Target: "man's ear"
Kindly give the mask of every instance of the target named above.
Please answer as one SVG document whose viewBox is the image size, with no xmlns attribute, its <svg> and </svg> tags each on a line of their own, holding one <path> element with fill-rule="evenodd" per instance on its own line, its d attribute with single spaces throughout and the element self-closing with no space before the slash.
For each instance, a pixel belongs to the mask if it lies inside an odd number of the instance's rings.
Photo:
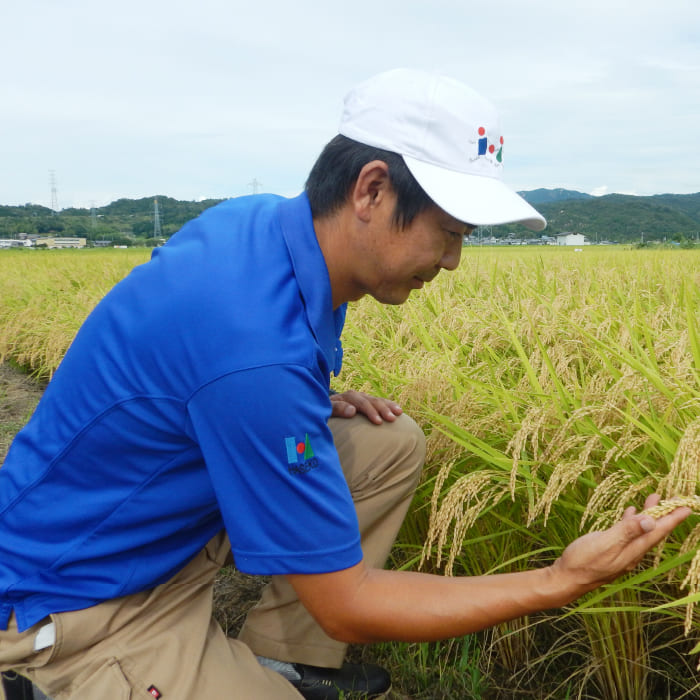
<svg viewBox="0 0 700 700">
<path fill-rule="evenodd" d="M 375 209 L 381 204 L 388 193 L 392 191 L 388 165 L 384 161 L 374 160 L 364 165 L 351 191 L 351 203 L 358 218 L 367 223 Z"/>
</svg>

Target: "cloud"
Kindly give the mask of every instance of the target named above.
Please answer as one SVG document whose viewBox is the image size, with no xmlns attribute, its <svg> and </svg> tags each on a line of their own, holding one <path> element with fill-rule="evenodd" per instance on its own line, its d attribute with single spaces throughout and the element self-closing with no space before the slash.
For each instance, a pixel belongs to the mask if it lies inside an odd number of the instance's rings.
<svg viewBox="0 0 700 700">
<path fill-rule="evenodd" d="M 61 206 L 88 204 L 90 200 L 165 194 L 181 198 L 245 194 L 254 177 L 284 195 L 298 192 L 319 149 L 335 132 L 344 94 L 352 85 L 378 71 L 402 65 L 443 70 L 489 96 L 502 111 L 506 138 L 506 181 L 518 189 L 560 185 L 591 192 L 605 182 L 610 191 L 689 192 L 700 187 L 700 5 L 682 0 L 625 2 L 596 0 L 567 2 L 499 0 L 478 7 L 454 0 L 357 1 L 351 5 L 302 0 L 295 3 L 210 0 L 181 5 L 152 0 L 97 4 L 83 0 L 25 0 L 4 8 L 5 37 L 0 47 L 0 83 L 5 107 L 0 114 L 3 166 L 0 178 L 0 204 L 49 201 L 48 170 L 56 170 Z"/>
</svg>

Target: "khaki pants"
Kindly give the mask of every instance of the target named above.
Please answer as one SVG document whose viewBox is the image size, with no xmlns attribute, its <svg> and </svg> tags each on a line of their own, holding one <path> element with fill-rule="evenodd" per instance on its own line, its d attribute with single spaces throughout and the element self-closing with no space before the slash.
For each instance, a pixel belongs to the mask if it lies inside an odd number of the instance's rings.
<svg viewBox="0 0 700 700">
<path fill-rule="evenodd" d="M 0 670 L 14 670 L 26 676 L 54 700 L 143 700 L 161 697 L 165 700 L 203 700 L 210 698 L 273 700 L 301 697 L 282 676 L 257 664 L 255 654 L 281 660 L 340 667 L 347 646 L 329 639 L 301 605 L 284 577 L 274 577 L 263 593 L 260 603 L 251 611 L 238 640 L 227 638 L 211 615 L 213 582 L 230 551 L 227 535 L 219 533 L 199 555 L 169 581 L 154 589 L 108 601 L 84 610 L 55 614 L 23 633 L 17 633 L 14 615 L 7 631 L 0 630 Z M 396 422 L 375 426 L 361 416 L 350 419 L 333 419 L 329 422 L 358 513 L 365 559 L 369 566 L 383 566 L 409 505 L 420 474 L 425 452 L 422 432 L 410 418 L 402 415 Z M 53 620 L 57 639 L 50 648 L 34 652 L 34 641 L 39 629 Z"/>
</svg>

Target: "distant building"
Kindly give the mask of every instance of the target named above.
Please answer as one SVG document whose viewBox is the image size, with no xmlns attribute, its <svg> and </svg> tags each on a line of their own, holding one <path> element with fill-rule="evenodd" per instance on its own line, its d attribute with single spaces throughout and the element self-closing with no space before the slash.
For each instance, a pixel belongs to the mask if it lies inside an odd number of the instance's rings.
<svg viewBox="0 0 700 700">
<path fill-rule="evenodd" d="M 590 245 L 583 234 L 579 234 L 567 232 L 562 233 L 556 235 L 556 245 L 561 246 L 577 246 Z"/>
<path fill-rule="evenodd" d="M 538 238 L 534 238 L 528 239 L 524 242 L 527 245 L 556 245 L 556 239 L 552 237 L 546 235 L 542 235 Z"/>
<path fill-rule="evenodd" d="M 87 238 L 79 237 L 32 237 L 32 242 L 35 247 L 44 247 L 52 249 L 65 248 L 82 248 L 86 247 Z"/>
<path fill-rule="evenodd" d="M 54 239 L 53 248 L 82 248 L 86 247 L 87 240 L 83 237 L 58 237 Z"/>
<path fill-rule="evenodd" d="M 0 248 L 10 248 L 29 247 L 31 246 L 31 242 L 27 240 L 17 239 L 0 239 Z"/>
</svg>

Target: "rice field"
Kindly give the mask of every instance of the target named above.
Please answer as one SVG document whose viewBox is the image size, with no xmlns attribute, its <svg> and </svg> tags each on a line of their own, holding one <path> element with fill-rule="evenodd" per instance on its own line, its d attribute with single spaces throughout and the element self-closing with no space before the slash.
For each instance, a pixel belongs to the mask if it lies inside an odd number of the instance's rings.
<svg viewBox="0 0 700 700">
<path fill-rule="evenodd" d="M 444 273 L 401 307 L 382 306 L 367 298 L 351 306 L 344 335 L 345 365 L 333 388 L 351 388 L 393 397 L 425 428 L 429 451 L 424 477 L 394 553 L 394 566 L 454 575 L 512 571 L 550 563 L 578 534 L 614 523 L 629 504 L 641 507 L 645 495 L 656 490 L 665 499 L 696 497 L 700 471 L 700 250 L 625 250 L 608 247 L 587 248 L 578 254 L 569 248 L 466 248 L 458 272 Z M 428 648 L 424 645 L 402 645 L 400 654 L 443 669 L 446 697 L 517 697 L 640 700 L 664 697 L 700 697 L 697 674 L 700 617 L 695 605 L 700 598 L 700 516 L 692 515 L 637 571 L 566 608 L 506 624 L 476 637 Z M 9 359 L 46 378 L 52 373 L 83 318 L 111 285 L 148 257 L 148 250 L 108 251 L 3 251 L 0 255 L 0 360 Z M 472 675 L 474 689 L 449 692 L 450 667 Z M 387 657 L 397 654 L 396 645 L 385 648 Z"/>
<path fill-rule="evenodd" d="M 135 266 L 148 260 L 151 251 L 143 248 L 128 249 L 54 250 L 3 250 L 0 259 L 0 362 L 9 359 L 23 367 L 39 378 L 48 379 L 52 375 L 83 321 L 101 298 Z"/>
<path fill-rule="evenodd" d="M 401 307 L 383 307 L 366 298 L 349 315 L 343 384 L 394 397 L 422 423 L 428 436 L 429 454 L 424 482 L 402 534 L 401 565 L 454 575 L 511 571 L 552 561 L 576 535 L 614 523 L 628 505 L 642 506 L 644 495 L 656 490 L 665 498 L 696 495 L 700 465 L 700 256 L 694 252 L 586 248 L 581 254 L 567 249 L 467 249 L 458 272 L 446 276 Z M 694 516 L 639 571 L 580 600 L 562 615 L 546 615 L 491 631 L 491 664 L 522 690 L 535 686 L 546 697 L 655 698 L 671 683 L 695 694 L 695 660 L 687 656 L 700 630 L 694 603 L 698 600 L 700 519 Z M 668 697 L 682 697 L 678 688 Z"/>
</svg>

